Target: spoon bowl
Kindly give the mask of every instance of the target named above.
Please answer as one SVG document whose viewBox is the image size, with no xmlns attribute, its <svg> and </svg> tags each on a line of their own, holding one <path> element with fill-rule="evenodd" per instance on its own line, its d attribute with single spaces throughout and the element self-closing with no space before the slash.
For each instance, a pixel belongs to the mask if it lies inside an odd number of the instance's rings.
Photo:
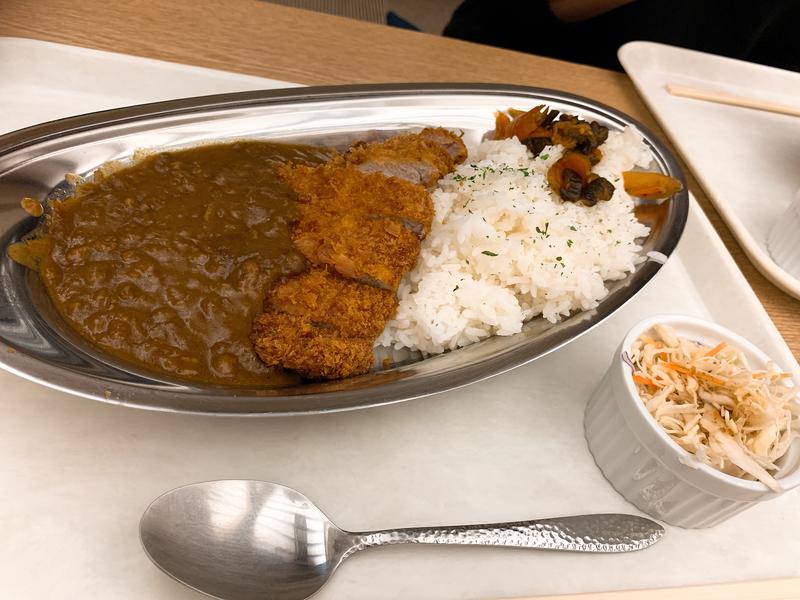
<svg viewBox="0 0 800 600">
<path fill-rule="evenodd" d="M 632 515 L 599 514 L 496 524 L 404 529 L 355 533 L 339 529 L 304 495 L 288 487 L 264 481 L 225 480 L 192 484 L 172 490 L 157 498 L 146 510 L 140 522 L 141 542 L 150 559 L 167 574 L 189 587 L 213 597 L 229 600 L 302 600 L 312 595 L 324 585 L 344 558 L 359 550 L 375 546 L 400 543 L 473 544 L 590 552 L 622 552 L 643 549 L 659 540 L 664 529 L 652 520 Z"/>
<path fill-rule="evenodd" d="M 314 593 L 325 583 L 342 559 L 348 536 L 331 522 L 308 498 L 291 488 L 261 481 L 229 480 L 188 485 L 169 492 L 156 499 L 145 512 L 140 523 L 141 542 L 150 559 L 169 575 L 188 586 L 211 596 L 221 598 L 250 599 L 279 598 L 283 600 L 305 599 Z"/>
</svg>

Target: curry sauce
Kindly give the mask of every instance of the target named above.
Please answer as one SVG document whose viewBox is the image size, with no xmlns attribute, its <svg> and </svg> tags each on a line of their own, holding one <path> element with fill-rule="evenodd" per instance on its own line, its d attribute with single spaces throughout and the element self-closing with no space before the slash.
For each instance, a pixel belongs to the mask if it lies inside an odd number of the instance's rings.
<svg viewBox="0 0 800 600">
<path fill-rule="evenodd" d="M 294 377 L 260 362 L 248 338 L 253 318 L 261 311 L 264 295 L 278 279 L 304 271 L 305 260 L 295 249 L 290 238 L 290 225 L 296 217 L 295 193 L 277 177 L 276 167 L 288 163 L 315 165 L 330 159 L 331 151 L 321 148 L 256 141 L 242 141 L 153 154 L 80 185 L 69 199 L 53 203 L 46 236 L 27 244 L 29 266 L 38 266 L 40 276 L 57 311 L 82 336 L 114 356 L 168 376 L 203 383 L 231 385 L 279 385 L 292 382 Z"/>
</svg>

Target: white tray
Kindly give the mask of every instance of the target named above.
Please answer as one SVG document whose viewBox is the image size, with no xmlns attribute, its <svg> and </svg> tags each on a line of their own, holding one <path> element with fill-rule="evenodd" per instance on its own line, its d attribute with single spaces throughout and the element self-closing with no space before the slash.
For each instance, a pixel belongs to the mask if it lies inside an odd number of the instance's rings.
<svg viewBox="0 0 800 600">
<path fill-rule="evenodd" d="M 776 285 L 800 299 L 800 281 L 776 264 L 767 251 L 766 240 L 771 227 L 785 212 L 800 187 L 800 169 L 798 165 L 798 145 L 800 138 L 800 118 L 674 96 L 666 92 L 665 83 L 676 83 L 796 106 L 800 95 L 800 74 L 747 62 L 650 42 L 631 42 L 621 47 L 618 54 L 621 63 L 645 101 L 686 161 L 754 265 Z"/>
<path fill-rule="evenodd" d="M 301 489 L 343 527 L 359 529 L 523 519 L 560 514 L 612 511 L 637 512 L 606 483 L 589 454 L 582 434 L 582 413 L 586 398 L 599 381 L 622 334 L 639 319 L 660 312 L 682 312 L 713 319 L 747 336 L 788 369 L 798 369 L 793 357 L 700 209 L 693 201 L 685 235 L 675 255 L 644 292 L 608 321 L 561 351 L 505 375 L 446 394 L 383 408 L 313 417 L 270 419 L 217 418 L 146 412 L 100 404 L 62 394 L 1 371 L 0 462 L 0 522 L 4 526 L 0 550 L 0 598 L 201 599 L 199 595 L 174 582 L 153 567 L 140 548 L 137 531 L 139 516 L 150 500 L 167 489 L 191 482 L 220 478 L 253 478 L 277 481 Z M 317 599 L 472 599 L 729 582 L 800 575 L 800 516 L 797 493 L 790 493 L 709 530 L 690 531 L 668 527 L 664 541 L 647 551 L 628 555 L 593 556 L 472 547 L 394 547 L 361 553 L 348 560 Z M 113 73 L 118 60 L 135 66 L 165 98 L 200 91 L 205 81 L 218 92 L 222 76 L 234 90 L 233 76 L 195 69 L 185 70 L 180 90 L 170 87 L 180 66 L 102 53 L 0 39 L 0 56 L 23 63 L 14 82 L 0 76 L 0 130 L 8 127 L 8 84 L 42 95 L 35 87 L 61 68 L 61 56 L 80 56 L 84 71 Z M 59 88 L 59 111 L 63 114 L 84 110 L 85 84 L 77 77 Z M 130 68 L 125 74 L 129 103 L 140 101 Z M 95 81 L 97 96 L 103 96 L 107 80 Z"/>
</svg>

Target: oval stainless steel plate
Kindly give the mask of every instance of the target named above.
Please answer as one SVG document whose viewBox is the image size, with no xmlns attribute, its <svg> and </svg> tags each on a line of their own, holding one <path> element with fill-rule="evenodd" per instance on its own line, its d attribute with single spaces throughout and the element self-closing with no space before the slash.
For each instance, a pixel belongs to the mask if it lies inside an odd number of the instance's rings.
<svg viewBox="0 0 800 600">
<path fill-rule="evenodd" d="M 616 130 L 632 124 L 639 128 L 653 156 L 654 168 L 684 181 L 676 159 L 658 139 L 627 116 L 590 100 L 557 91 L 522 87 L 473 84 L 406 84 L 402 85 L 349 86 L 238 93 L 186 99 L 112 110 L 48 123 L 0 136 L 0 363 L 5 369 L 42 384 L 92 399 L 150 409 L 209 414 L 248 415 L 319 413 L 379 405 L 433 394 L 475 382 L 539 358 L 578 337 L 609 316 L 642 289 L 663 264 L 656 260 L 645 261 L 628 278 L 610 284 L 610 293 L 596 309 L 576 314 L 554 326 L 540 318 L 530 321 L 518 335 L 493 338 L 431 358 L 410 355 L 403 364 L 350 379 L 275 389 L 248 389 L 204 386 L 166 379 L 119 362 L 81 339 L 56 314 L 36 274 L 9 260 L 4 249 L 37 225 L 18 205 L 21 197 L 54 198 L 66 190 L 65 173 L 89 174 L 105 161 L 128 159 L 139 148 L 176 148 L 204 142 L 244 138 L 273 139 L 339 145 L 370 132 L 397 132 L 432 125 L 463 130 L 466 143 L 474 145 L 493 125 L 493 111 L 511 106 L 525 110 L 543 102 L 551 107 L 598 121 Z M 688 196 L 685 191 L 647 212 L 651 233 L 644 243 L 645 250 L 670 255 L 680 238 L 688 213 Z"/>
</svg>

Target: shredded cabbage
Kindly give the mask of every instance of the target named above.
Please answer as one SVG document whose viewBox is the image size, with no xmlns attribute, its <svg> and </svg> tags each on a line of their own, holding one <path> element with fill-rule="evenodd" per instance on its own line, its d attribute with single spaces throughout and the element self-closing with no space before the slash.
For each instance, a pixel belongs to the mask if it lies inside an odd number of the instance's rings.
<svg viewBox="0 0 800 600">
<path fill-rule="evenodd" d="M 736 348 L 722 343 L 712 348 L 681 337 L 670 326 L 658 325 L 633 344 L 629 355 L 634 367 L 633 377 L 642 400 L 650 413 L 664 430 L 678 445 L 694 455 L 700 461 L 730 475 L 747 479 L 758 479 L 776 492 L 784 491 L 773 475 L 778 469 L 776 462 L 787 452 L 795 438 L 800 437 L 800 404 L 796 390 L 781 382 L 791 374 L 781 372 L 770 362 L 765 370 L 751 370 L 743 354 Z"/>
</svg>

